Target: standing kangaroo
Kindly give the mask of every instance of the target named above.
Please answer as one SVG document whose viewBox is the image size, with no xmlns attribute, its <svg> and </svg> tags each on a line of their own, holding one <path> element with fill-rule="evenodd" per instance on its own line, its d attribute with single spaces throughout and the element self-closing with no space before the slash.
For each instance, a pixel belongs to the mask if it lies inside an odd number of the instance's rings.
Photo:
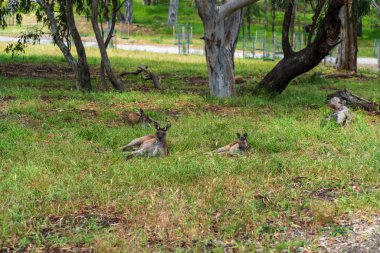
<svg viewBox="0 0 380 253">
<path fill-rule="evenodd" d="M 168 124 L 163 128 L 161 128 L 158 122 L 154 122 L 154 126 L 156 129 L 156 135 L 149 135 L 138 138 L 133 140 L 125 146 L 121 148 L 124 152 L 133 147 L 137 147 L 137 149 L 133 151 L 127 156 L 126 160 L 133 158 L 135 155 L 140 156 L 148 156 L 152 157 L 161 156 L 167 156 L 169 152 L 168 147 L 166 140 L 166 133 L 172 125 Z"/>
<path fill-rule="evenodd" d="M 147 115 L 144 112 L 140 107 L 139 112 L 135 112 L 127 113 L 124 119 L 124 122 L 127 124 L 131 125 L 142 124 L 149 125 L 154 122 L 156 121 L 152 119 Z"/>
<path fill-rule="evenodd" d="M 248 149 L 249 145 L 247 139 L 247 133 L 244 133 L 242 137 L 239 132 L 238 134 L 237 132 L 237 141 L 234 141 L 228 145 L 225 146 L 218 149 L 217 152 L 223 154 L 236 155 L 241 154 Z"/>
</svg>

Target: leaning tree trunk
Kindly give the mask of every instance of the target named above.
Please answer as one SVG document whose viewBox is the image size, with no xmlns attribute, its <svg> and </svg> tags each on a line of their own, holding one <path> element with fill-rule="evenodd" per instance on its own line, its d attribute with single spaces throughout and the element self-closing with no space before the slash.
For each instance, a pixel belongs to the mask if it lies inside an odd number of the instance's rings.
<svg viewBox="0 0 380 253">
<path fill-rule="evenodd" d="M 132 20 L 133 10 L 133 0 L 126 0 L 124 4 L 125 8 L 125 23 L 130 24 L 132 23 L 133 19 Z"/>
<path fill-rule="evenodd" d="M 108 19 L 107 21 L 106 38 L 104 44 L 105 48 L 107 49 L 110 42 L 111 42 L 113 35 L 115 29 L 117 12 L 119 11 L 118 8 L 120 8 L 116 5 L 113 5 L 113 8 L 111 18 L 111 24 Z M 109 88 L 106 78 L 105 71 L 106 71 L 105 66 L 105 62 L 102 58 L 101 62 L 100 71 L 100 78 L 101 84 L 104 90 L 108 90 Z M 116 4 L 116 1 L 114 1 L 113 4 Z M 104 36 L 104 34 L 102 34 L 102 39 Z M 108 7 L 109 6 L 105 7 L 108 8 Z"/>
<path fill-rule="evenodd" d="M 75 24 L 75 20 L 73 10 L 73 0 L 66 0 L 66 13 L 68 28 L 70 32 L 73 39 L 78 57 L 77 74 L 77 79 L 80 84 L 81 88 L 89 91 L 92 90 L 91 79 L 89 68 L 87 62 L 86 52 L 79 33 Z"/>
<path fill-rule="evenodd" d="M 357 54 L 358 50 L 357 33 L 357 19 L 355 16 L 353 9 L 353 0 L 348 0 L 344 6 L 341 10 L 340 15 L 342 23 L 342 43 L 339 48 L 338 52 L 337 63 L 337 68 L 343 70 L 353 71 L 357 72 Z"/>
<path fill-rule="evenodd" d="M 122 82 L 117 78 L 112 69 L 111 64 L 108 57 L 105 44 L 103 40 L 101 32 L 99 28 L 98 19 L 98 1 L 100 0 L 93 0 L 92 13 L 91 21 L 97 42 L 103 63 L 106 70 L 108 76 L 114 88 L 119 91 L 123 91 L 126 89 L 125 88 Z M 114 4 L 112 5 L 117 6 L 117 2 L 116 4 L 114 3 L 118 1 L 117 0 L 113 0 Z M 112 34 L 114 30 L 110 29 L 110 33 Z M 114 16 L 117 13 L 113 13 Z"/>
<path fill-rule="evenodd" d="M 176 24 L 177 23 L 178 11 L 178 0 L 170 0 L 169 9 L 167 24 L 167 26 L 172 26 Z"/>
<path fill-rule="evenodd" d="M 66 60 L 68 64 L 71 68 L 75 74 L 77 82 L 77 89 L 79 90 L 83 89 L 87 90 L 91 90 L 90 73 L 86 73 L 86 69 L 82 66 L 87 65 L 87 61 L 85 57 L 81 59 L 82 63 L 81 66 L 71 53 L 69 46 L 65 44 L 64 40 L 61 35 L 60 37 L 57 21 L 55 17 L 54 12 L 51 5 L 43 0 L 37 0 L 38 4 L 45 13 L 49 21 L 50 28 L 51 32 L 54 42 L 58 47 L 62 53 Z M 75 27 L 75 23 L 74 19 L 70 19 L 74 22 Z"/>
<path fill-rule="evenodd" d="M 343 5 L 343 0 L 330 1 L 327 11 L 323 20 L 324 26 L 320 30 L 320 32 L 312 43 L 302 50 L 294 53 L 289 41 L 289 29 L 292 16 L 294 0 L 290 0 L 284 17 L 282 45 L 284 53 L 284 57 L 265 77 L 255 88 L 257 90 L 263 90 L 272 94 L 278 94 L 282 92 L 294 78 L 312 69 L 319 64 L 324 57 L 327 56 L 331 49 L 335 47 L 339 40 L 341 25 L 339 17 L 339 11 Z"/>
</svg>

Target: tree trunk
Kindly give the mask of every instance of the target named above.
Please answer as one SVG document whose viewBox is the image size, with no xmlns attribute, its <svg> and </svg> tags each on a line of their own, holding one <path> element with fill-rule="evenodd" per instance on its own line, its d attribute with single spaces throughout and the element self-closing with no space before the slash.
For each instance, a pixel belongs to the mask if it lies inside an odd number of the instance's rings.
<svg viewBox="0 0 380 253">
<path fill-rule="evenodd" d="M 342 39 L 343 41 L 339 49 L 339 53 L 337 59 L 337 68 L 341 70 L 357 71 L 357 53 L 358 49 L 357 38 L 357 19 L 354 15 L 353 10 L 353 0 L 348 0 L 340 12 L 340 16 L 342 23 Z"/>
<path fill-rule="evenodd" d="M 103 40 L 102 35 L 99 28 L 98 21 L 98 1 L 100 0 L 93 0 L 92 13 L 91 21 L 97 42 L 103 63 L 108 76 L 114 88 L 119 91 L 123 91 L 126 89 L 125 88 L 122 82 L 117 78 L 112 69 L 111 64 L 108 57 L 106 49 L 106 43 Z M 112 37 L 114 27 L 113 23 L 107 37 Z M 113 0 L 113 6 L 117 6 L 117 0 Z M 114 11 L 112 16 L 116 16 L 117 13 Z"/>
<path fill-rule="evenodd" d="M 90 91 L 92 90 L 91 79 L 89 68 L 87 62 L 86 52 L 79 33 L 75 24 L 75 20 L 73 10 L 73 0 L 66 0 L 66 13 L 68 28 L 70 32 L 73 39 L 78 57 L 77 72 L 77 79 L 81 88 Z"/>
<path fill-rule="evenodd" d="M 290 44 L 289 37 L 289 30 L 292 16 L 294 0 L 290 0 L 284 17 L 282 45 L 284 53 L 284 57 L 265 77 L 255 88 L 257 90 L 263 90 L 272 94 L 278 94 L 282 92 L 294 78 L 312 69 L 319 64 L 322 59 L 327 56 L 330 51 L 339 41 L 339 39 L 341 24 L 339 17 L 339 11 L 343 5 L 343 0 L 330 1 L 327 11 L 323 20 L 324 26 L 313 42 L 301 51 L 294 52 Z"/>
<path fill-rule="evenodd" d="M 85 57 L 81 59 L 82 63 L 80 67 L 77 61 L 72 55 L 68 46 L 64 43 L 63 39 L 59 34 L 57 21 L 55 18 L 53 10 L 51 6 L 43 0 L 37 0 L 37 2 L 46 14 L 50 24 L 51 35 L 52 35 L 54 42 L 60 49 L 68 64 L 71 68 L 75 74 L 77 82 L 77 88 L 78 90 L 82 89 L 91 90 L 90 73 L 86 73 L 86 69 L 84 66 L 88 64 Z M 70 19 L 73 21 L 75 19 Z M 75 21 L 74 24 L 75 26 Z"/>
<path fill-rule="evenodd" d="M 223 97 L 231 96 L 235 94 L 234 62 L 234 55 L 243 15 L 243 11 L 239 10 L 229 17 L 227 18 L 225 22 L 217 22 L 218 18 L 210 18 L 205 24 L 205 48 L 209 77 L 209 87 L 212 96 Z"/>
<path fill-rule="evenodd" d="M 251 17 L 251 11 L 252 7 L 250 6 L 248 6 L 246 11 L 247 21 L 247 35 L 249 40 L 250 40 L 252 36 L 251 29 L 252 20 Z"/>
<path fill-rule="evenodd" d="M 243 8 L 259 0 L 242 0 L 228 1 L 218 7 L 216 0 L 205 1 L 201 0 L 196 1 L 198 11 L 203 23 L 204 29 L 204 33 L 206 60 L 208 68 L 210 92 L 212 96 L 223 97 L 227 97 L 235 94 L 234 61 L 234 54 L 239 32 L 243 17 Z"/>
<path fill-rule="evenodd" d="M 124 6 L 125 4 L 125 23 L 130 24 L 132 23 L 133 19 L 132 20 L 133 10 L 133 0 L 126 0 Z"/>
<path fill-rule="evenodd" d="M 170 0 L 169 9 L 167 24 L 167 26 L 172 26 L 176 24 L 177 23 L 178 9 L 178 0 Z"/>
<path fill-rule="evenodd" d="M 296 6 L 295 2 L 294 2 L 290 25 L 290 44 L 293 50 L 295 47 L 295 42 L 294 38 L 295 32 L 295 20 Z"/>
<path fill-rule="evenodd" d="M 268 7 L 267 0 L 264 0 L 263 13 L 264 11 L 264 21 L 265 23 L 264 22 L 265 31 L 267 31 L 268 27 Z"/>
</svg>

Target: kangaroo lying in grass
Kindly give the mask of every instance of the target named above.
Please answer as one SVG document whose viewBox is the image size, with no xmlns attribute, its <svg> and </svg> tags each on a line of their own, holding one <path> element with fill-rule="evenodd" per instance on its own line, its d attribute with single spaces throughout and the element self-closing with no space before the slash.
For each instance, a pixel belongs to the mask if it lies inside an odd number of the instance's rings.
<svg viewBox="0 0 380 253">
<path fill-rule="evenodd" d="M 237 139 L 239 140 L 234 141 L 228 145 L 225 146 L 218 149 L 217 152 L 222 154 L 237 155 L 241 154 L 248 149 L 249 145 L 247 139 L 247 133 L 244 133 L 242 137 L 239 132 L 238 134 L 237 132 Z"/>
<path fill-rule="evenodd" d="M 167 156 L 169 152 L 168 147 L 166 140 L 166 133 L 172 125 L 168 124 L 163 128 L 161 128 L 158 122 L 154 122 L 154 126 L 156 129 L 156 134 L 144 136 L 133 140 L 125 146 L 121 148 L 124 152 L 132 148 L 138 147 L 127 156 L 126 160 L 133 158 L 135 155 L 140 156 L 148 156 L 152 157 L 161 156 Z"/>
<path fill-rule="evenodd" d="M 147 115 L 144 112 L 140 107 L 139 112 L 135 112 L 127 113 L 124 120 L 125 123 L 131 125 L 142 124 L 149 125 L 154 122 L 157 122 L 151 118 Z"/>
</svg>

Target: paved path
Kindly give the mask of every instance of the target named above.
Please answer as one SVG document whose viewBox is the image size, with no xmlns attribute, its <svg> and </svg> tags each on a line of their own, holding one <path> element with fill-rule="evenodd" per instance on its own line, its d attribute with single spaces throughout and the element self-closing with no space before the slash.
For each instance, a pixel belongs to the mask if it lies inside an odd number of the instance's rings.
<svg viewBox="0 0 380 253">
<path fill-rule="evenodd" d="M 145 45 L 123 44 L 118 43 L 116 48 L 118 49 L 130 51 L 138 51 L 159 53 L 166 54 L 178 54 L 178 46 L 167 46 Z M 374 58 L 358 58 L 358 65 L 365 66 L 371 66 L 375 67 L 378 63 L 378 60 Z M 0 36 L 0 42 L 15 42 L 19 39 L 17 38 L 4 36 Z M 190 54 L 195 55 L 203 55 L 205 50 L 201 49 L 194 49 L 190 48 Z M 86 47 L 96 47 L 97 43 L 94 41 L 85 41 L 83 42 Z M 40 40 L 40 44 L 52 44 L 52 39 L 47 39 L 45 38 Z M 243 51 L 235 51 L 235 58 L 243 58 Z M 327 57 L 326 59 L 327 63 L 332 64 L 335 62 L 335 57 Z M 256 53 L 254 57 L 260 59 L 263 55 L 260 53 Z M 282 55 L 277 55 L 277 57 L 282 58 Z"/>
</svg>

